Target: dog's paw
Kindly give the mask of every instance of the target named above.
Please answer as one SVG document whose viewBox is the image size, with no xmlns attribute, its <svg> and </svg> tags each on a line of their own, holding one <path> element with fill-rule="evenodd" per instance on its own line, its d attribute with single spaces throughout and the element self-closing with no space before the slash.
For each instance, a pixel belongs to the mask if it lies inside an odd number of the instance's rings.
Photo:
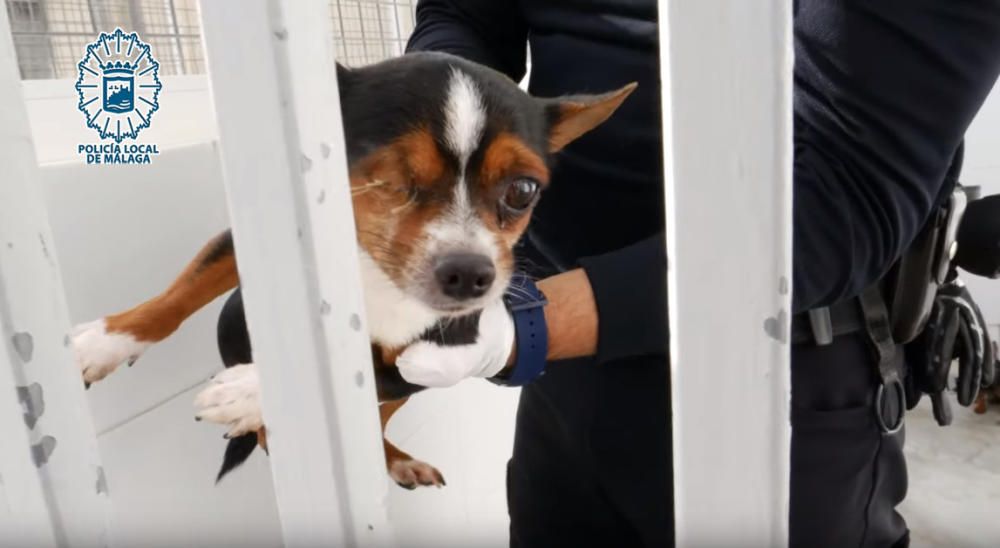
<svg viewBox="0 0 1000 548">
<path fill-rule="evenodd" d="M 86 386 L 105 378 L 124 362 L 132 363 L 153 343 L 138 341 L 130 334 L 114 332 L 108 332 L 105 320 L 101 319 L 75 326 L 72 331 L 70 337 L 75 363 L 80 370 Z"/>
<path fill-rule="evenodd" d="M 260 388 L 258 372 L 254 364 L 242 364 L 228 368 L 212 378 L 207 386 L 195 398 L 196 419 L 226 425 L 229 429 L 225 437 L 230 438 L 244 434 L 261 430 L 263 421 L 260 405 Z"/>
<path fill-rule="evenodd" d="M 445 481 L 441 473 L 437 469 L 430 465 L 421 461 L 413 459 L 401 459 L 393 462 L 388 466 L 390 476 L 397 484 L 406 489 L 412 490 L 418 486 L 433 486 L 442 487 L 446 485 Z"/>
</svg>

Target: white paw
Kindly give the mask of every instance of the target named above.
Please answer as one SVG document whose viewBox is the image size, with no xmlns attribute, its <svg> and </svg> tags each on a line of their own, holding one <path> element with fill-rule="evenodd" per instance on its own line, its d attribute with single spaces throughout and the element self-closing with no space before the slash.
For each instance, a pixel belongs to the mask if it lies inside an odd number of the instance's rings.
<svg viewBox="0 0 1000 548">
<path fill-rule="evenodd" d="M 442 487 L 446 485 L 445 481 L 441 473 L 434 467 L 424 462 L 413 459 L 397 460 L 391 463 L 389 467 L 389 475 L 400 486 L 410 490 L 416 489 L 417 485 Z"/>
<path fill-rule="evenodd" d="M 254 364 L 241 364 L 226 369 L 212 378 L 207 386 L 195 398 L 196 420 L 203 420 L 224 425 L 229 428 L 227 437 L 233 437 L 260 430 L 264 424 L 260 407 L 260 388 L 258 372 Z"/>
<path fill-rule="evenodd" d="M 104 318 L 75 326 L 71 332 L 71 341 L 74 359 L 87 385 L 102 379 L 114 371 L 118 366 L 127 361 L 131 364 L 153 343 L 139 341 L 129 334 L 123 333 L 108 332 Z"/>
</svg>

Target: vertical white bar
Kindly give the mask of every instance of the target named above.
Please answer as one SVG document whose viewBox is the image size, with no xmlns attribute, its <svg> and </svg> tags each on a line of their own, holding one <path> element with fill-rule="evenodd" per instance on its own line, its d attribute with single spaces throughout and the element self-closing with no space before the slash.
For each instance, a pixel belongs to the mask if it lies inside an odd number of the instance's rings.
<svg viewBox="0 0 1000 548">
<path fill-rule="evenodd" d="M 333 49 L 332 22 L 328 0 L 214 0 L 201 3 L 204 37 L 218 123 L 229 206 L 254 354 L 260 369 L 264 417 L 268 430 L 275 490 L 286 547 L 385 545 L 389 539 L 384 502 L 387 486 L 361 289 Z"/>
<path fill-rule="evenodd" d="M 68 546 L 105 546 L 107 541 L 109 505 L 95 434 L 81 380 L 68 349 L 69 318 L 38 171 L 6 10 L 0 10 L 0 113 L 0 311 L 0 407 L 3 440 L 0 444 L 2 463 L 0 487 L 9 510 L 25 517 L 20 532 L 0 529 L 0 545 L 23 545 L 2 536 L 9 533 Z M 29 471 L 23 469 L 26 442 L 31 444 L 30 455 L 34 461 Z M 10 417 L 9 398 L 19 399 L 22 410 Z M 36 493 L 36 481 L 43 491 Z"/>
<path fill-rule="evenodd" d="M 32 460 L 32 449 L 17 391 L 14 370 L 14 353 L 8 338 L 5 322 L 0 321 L 5 336 L 0 340 L 0 432 L 4 433 L 4 441 L 0 449 L 0 546 L 55 546 L 55 526 L 37 470 Z M 0 307 L 3 307 L 3 296 L 0 294 Z"/>
<path fill-rule="evenodd" d="M 791 238 L 791 58 L 791 0 L 687 2 L 660 0 L 660 21 L 669 273 L 676 529 L 678 546 L 783 546 L 787 544 L 789 449 L 789 345 Z"/>
</svg>

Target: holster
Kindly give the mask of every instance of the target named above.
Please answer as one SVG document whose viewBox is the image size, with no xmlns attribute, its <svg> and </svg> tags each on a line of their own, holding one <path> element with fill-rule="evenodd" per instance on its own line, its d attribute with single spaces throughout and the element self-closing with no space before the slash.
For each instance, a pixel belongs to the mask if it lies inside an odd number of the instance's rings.
<svg viewBox="0 0 1000 548">
<path fill-rule="evenodd" d="M 954 256 L 957 244 L 956 239 L 959 224 L 966 207 L 968 199 L 962 187 L 957 184 L 944 202 L 937 207 L 909 248 L 895 264 L 883 280 L 883 289 L 889 303 L 893 339 L 900 344 L 906 344 L 916 338 L 926 326 L 938 288 L 948 280 L 951 260 Z"/>
</svg>

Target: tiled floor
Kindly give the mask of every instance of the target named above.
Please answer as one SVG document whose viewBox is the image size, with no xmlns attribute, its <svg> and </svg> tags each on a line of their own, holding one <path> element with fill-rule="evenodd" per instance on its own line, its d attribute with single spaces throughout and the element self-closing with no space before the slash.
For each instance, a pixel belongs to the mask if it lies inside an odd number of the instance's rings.
<svg viewBox="0 0 1000 548">
<path fill-rule="evenodd" d="M 910 482 L 908 497 L 900 509 L 912 531 L 914 548 L 929 547 L 941 548 L 1000 547 L 1000 408 L 994 408 L 985 415 L 976 415 L 970 410 L 953 405 L 954 423 L 943 429 L 934 422 L 928 399 L 924 398 L 919 406 L 908 415 L 906 449 Z"/>
</svg>

